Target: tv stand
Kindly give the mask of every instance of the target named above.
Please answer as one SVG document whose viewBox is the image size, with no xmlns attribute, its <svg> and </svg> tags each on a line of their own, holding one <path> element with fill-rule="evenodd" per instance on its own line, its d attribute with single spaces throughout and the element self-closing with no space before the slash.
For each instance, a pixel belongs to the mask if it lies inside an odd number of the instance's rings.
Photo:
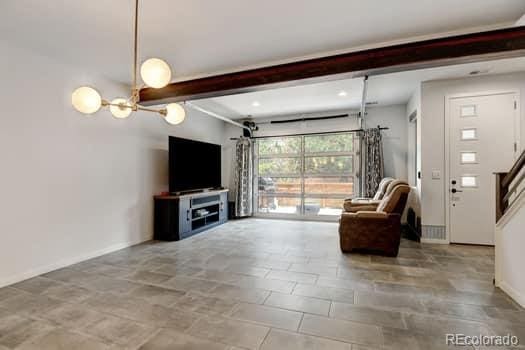
<svg viewBox="0 0 525 350">
<path fill-rule="evenodd" d="M 173 241 L 177 241 L 186 238 L 210 228 L 221 224 L 227 221 L 228 214 L 227 201 L 227 189 L 203 191 L 181 194 L 154 196 L 154 239 L 158 240 Z"/>
<path fill-rule="evenodd" d="M 190 194 L 202 193 L 206 193 L 224 190 L 224 188 L 220 187 L 222 188 L 209 188 L 190 190 L 174 192 L 171 194 L 174 196 L 180 196 Z"/>
</svg>

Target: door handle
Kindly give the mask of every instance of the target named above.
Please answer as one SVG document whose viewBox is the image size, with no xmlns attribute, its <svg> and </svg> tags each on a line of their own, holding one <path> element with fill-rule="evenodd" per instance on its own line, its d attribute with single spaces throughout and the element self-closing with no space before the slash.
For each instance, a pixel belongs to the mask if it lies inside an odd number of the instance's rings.
<svg viewBox="0 0 525 350">
<path fill-rule="evenodd" d="M 459 192 L 463 192 L 463 191 L 455 189 L 454 187 L 451 191 L 453 193 Z"/>
<path fill-rule="evenodd" d="M 187 221 L 191 220 L 190 219 L 189 217 L 190 211 L 190 210 L 187 210 Z"/>
</svg>

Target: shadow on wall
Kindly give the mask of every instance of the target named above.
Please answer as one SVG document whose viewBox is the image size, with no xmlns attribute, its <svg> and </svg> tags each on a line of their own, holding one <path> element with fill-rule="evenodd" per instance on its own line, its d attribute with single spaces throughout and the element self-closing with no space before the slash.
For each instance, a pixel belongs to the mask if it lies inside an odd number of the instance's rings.
<svg viewBox="0 0 525 350">
<path fill-rule="evenodd" d="M 404 180 L 404 176 L 399 176 L 405 172 L 399 167 L 406 166 L 407 152 L 406 147 L 400 143 L 401 138 L 396 136 L 391 136 L 384 132 L 383 137 L 383 147 L 384 169 L 384 176 L 387 177 L 387 176 L 397 178 Z"/>
<path fill-rule="evenodd" d="M 228 140 L 228 142 L 223 145 L 222 150 L 222 179 L 223 185 L 230 189 L 228 196 L 228 201 L 233 201 L 235 197 L 234 191 L 235 179 L 235 173 L 236 156 L 235 152 L 236 148 L 236 141 Z"/>
<path fill-rule="evenodd" d="M 135 241 L 140 237 L 141 240 L 149 240 L 153 238 L 153 195 L 169 190 L 169 151 L 165 149 L 146 149 L 138 157 L 138 173 L 137 180 L 139 181 L 134 204 L 129 207 L 127 211 L 127 222 L 129 237 L 129 241 Z M 142 162 L 147 159 L 147 163 Z"/>
</svg>

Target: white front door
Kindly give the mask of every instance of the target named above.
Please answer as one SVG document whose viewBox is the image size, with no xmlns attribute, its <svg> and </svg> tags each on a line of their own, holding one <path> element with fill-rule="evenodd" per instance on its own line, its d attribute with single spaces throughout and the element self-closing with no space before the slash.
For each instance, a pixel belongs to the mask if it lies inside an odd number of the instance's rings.
<svg viewBox="0 0 525 350">
<path fill-rule="evenodd" d="M 518 93 L 502 93 L 478 96 L 450 97 L 448 107 L 450 127 L 449 168 L 448 190 L 449 194 L 449 211 L 450 219 L 449 223 L 450 241 L 454 243 L 481 244 L 494 245 L 495 203 L 494 172 L 505 172 L 509 170 L 514 162 L 519 134 L 519 118 L 517 110 Z"/>
</svg>

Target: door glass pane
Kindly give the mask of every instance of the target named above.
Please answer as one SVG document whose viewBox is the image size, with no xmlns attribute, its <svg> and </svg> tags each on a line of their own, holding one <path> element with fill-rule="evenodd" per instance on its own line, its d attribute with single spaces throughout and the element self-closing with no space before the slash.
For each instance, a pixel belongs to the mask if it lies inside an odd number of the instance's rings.
<svg viewBox="0 0 525 350">
<path fill-rule="evenodd" d="M 311 177 L 305 178 L 305 193 L 316 194 L 328 194 L 341 195 L 349 197 L 354 193 L 353 186 L 353 177 L 347 176 L 341 177 Z"/>
<path fill-rule="evenodd" d="M 466 175 L 461 177 L 461 186 L 464 187 L 477 187 L 477 176 L 470 175 Z"/>
<path fill-rule="evenodd" d="M 343 200 L 339 198 L 305 198 L 305 215 L 312 216 L 324 215 L 335 216 L 341 215 L 342 209 Z"/>
<path fill-rule="evenodd" d="M 335 152 L 353 152 L 353 134 L 336 134 L 334 135 L 321 135 L 305 136 L 305 152 L 308 153 Z"/>
<path fill-rule="evenodd" d="M 274 195 L 277 193 L 294 193 L 301 194 L 301 178 L 271 177 L 259 177 L 258 182 L 259 182 L 258 187 L 260 195 L 270 194 Z"/>
<path fill-rule="evenodd" d="M 301 163 L 300 158 L 265 158 L 259 159 L 259 166 L 258 168 L 260 176 L 271 175 L 281 175 L 300 174 L 301 168 Z"/>
<path fill-rule="evenodd" d="M 471 128 L 467 129 L 462 129 L 461 132 L 461 140 L 465 141 L 468 140 L 476 140 L 477 138 L 477 132 L 475 128 Z"/>
<path fill-rule="evenodd" d="M 305 173 L 310 174 L 351 174 L 353 170 L 353 160 L 352 156 L 316 156 L 312 157 L 308 156 L 310 157 L 305 157 Z"/>
<path fill-rule="evenodd" d="M 477 153 L 475 152 L 461 152 L 461 163 L 464 164 L 472 164 L 477 163 Z"/>
<path fill-rule="evenodd" d="M 284 214 L 301 214 L 301 199 L 296 197 L 263 196 L 259 196 L 258 211 L 261 213 Z"/>
<path fill-rule="evenodd" d="M 465 106 L 461 106 L 460 112 L 460 116 L 463 117 L 471 117 L 476 116 L 476 106 L 474 105 L 467 105 Z"/>
<path fill-rule="evenodd" d="M 293 136 L 295 137 L 276 137 L 258 140 L 259 155 L 262 156 L 281 154 L 299 154 L 301 151 L 301 137 Z"/>
</svg>

